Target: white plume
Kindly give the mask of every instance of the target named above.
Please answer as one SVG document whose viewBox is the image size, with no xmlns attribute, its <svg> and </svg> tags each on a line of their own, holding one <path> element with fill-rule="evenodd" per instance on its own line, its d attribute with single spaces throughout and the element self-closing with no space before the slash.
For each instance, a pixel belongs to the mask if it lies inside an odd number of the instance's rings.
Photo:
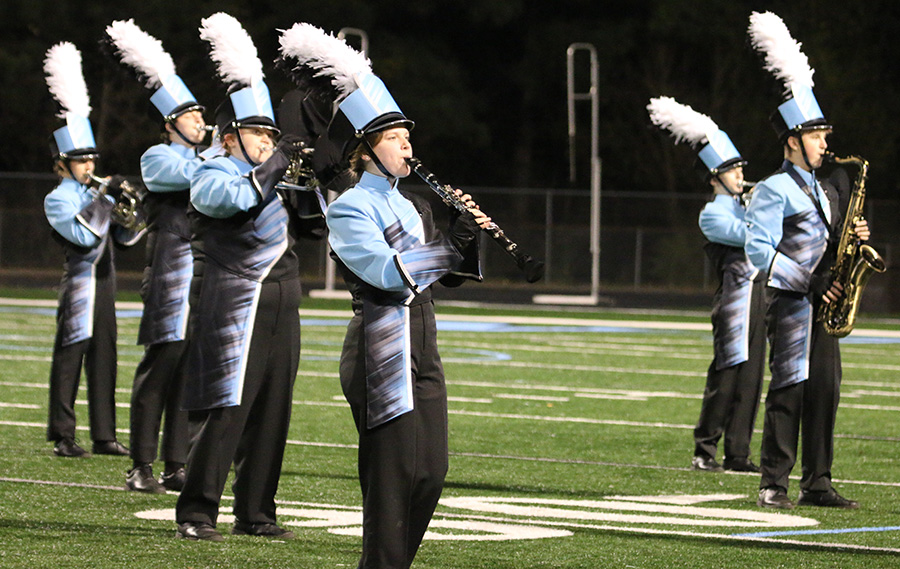
<svg viewBox="0 0 900 569">
<path fill-rule="evenodd" d="M 162 84 L 161 79 L 175 74 L 176 70 L 172 58 L 164 49 L 160 41 L 142 30 L 131 20 L 125 21 L 115 21 L 106 28 L 106 32 L 117 51 L 122 62 L 136 69 L 138 73 L 145 77 L 145 86 L 152 89 L 159 88 Z"/>
<path fill-rule="evenodd" d="M 330 77 L 331 83 L 341 96 L 347 96 L 357 88 L 356 76 L 361 73 L 372 73 L 371 62 L 366 56 L 352 48 L 343 40 L 329 34 L 317 27 L 307 23 L 296 23 L 289 29 L 282 32 L 279 40 L 281 53 L 284 57 L 297 59 L 298 67 L 306 67 L 313 71 L 313 77 Z"/>
<path fill-rule="evenodd" d="M 708 135 L 718 131 L 718 125 L 708 116 L 695 111 L 689 106 L 679 103 L 670 97 L 651 98 L 647 107 L 652 123 L 660 127 L 669 130 L 678 142 L 685 141 L 693 146 L 707 141 Z"/>
<path fill-rule="evenodd" d="M 801 50 L 801 44 L 792 38 L 790 32 L 781 18 L 772 12 L 759 13 L 753 12 L 750 17 L 750 24 L 748 30 L 752 46 L 765 55 L 765 69 L 771 72 L 785 84 L 785 94 L 789 94 L 793 84 L 804 85 L 810 87 L 814 86 L 813 78 L 814 70 L 810 68 L 807 56 Z"/>
<path fill-rule="evenodd" d="M 82 59 L 80 51 L 71 42 L 62 42 L 52 47 L 47 51 L 44 63 L 47 84 L 52 95 L 62 107 L 59 117 L 63 119 L 68 111 L 81 116 L 87 118 L 91 111 L 90 101 L 82 70 Z"/>
<path fill-rule="evenodd" d="M 201 21 L 200 38 L 211 43 L 211 59 L 217 63 L 218 72 L 223 81 L 228 84 L 238 83 L 246 86 L 257 83 L 264 78 L 262 63 L 259 59 L 257 50 L 250 36 L 238 21 L 233 17 L 223 12 L 219 12 Z"/>
</svg>

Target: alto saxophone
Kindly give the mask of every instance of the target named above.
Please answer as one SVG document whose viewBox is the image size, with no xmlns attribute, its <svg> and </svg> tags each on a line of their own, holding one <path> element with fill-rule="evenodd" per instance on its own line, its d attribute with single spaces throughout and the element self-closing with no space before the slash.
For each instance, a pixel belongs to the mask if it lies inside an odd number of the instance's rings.
<svg viewBox="0 0 900 569">
<path fill-rule="evenodd" d="M 844 219 L 835 259 L 831 269 L 833 280 L 843 286 L 843 295 L 835 301 L 820 304 L 817 316 L 827 333 L 838 338 L 847 336 L 852 330 L 854 326 L 862 293 L 872 273 L 883 273 L 886 269 L 885 262 L 874 248 L 861 242 L 855 233 L 856 222 L 863 219 L 863 209 L 868 163 L 865 159 L 854 156 L 843 158 L 836 157 L 831 153 L 827 153 L 825 158 L 838 164 L 853 164 L 859 168 L 859 174 L 852 190 Z"/>
</svg>

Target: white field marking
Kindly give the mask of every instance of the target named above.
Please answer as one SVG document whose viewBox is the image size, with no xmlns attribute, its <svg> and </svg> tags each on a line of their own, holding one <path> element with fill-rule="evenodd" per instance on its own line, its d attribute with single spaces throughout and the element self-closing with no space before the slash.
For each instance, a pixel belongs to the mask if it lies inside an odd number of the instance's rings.
<svg viewBox="0 0 900 569">
<path fill-rule="evenodd" d="M 621 389 L 594 388 L 588 387 L 555 385 L 537 384 L 532 385 L 524 384 L 459 380 L 461 381 L 447 381 L 447 385 L 456 386 L 477 387 L 493 389 L 517 389 L 572 393 L 575 397 L 610 396 L 616 396 L 626 399 L 634 399 L 643 400 L 653 397 L 660 397 L 690 399 L 702 398 L 702 396 L 695 393 L 683 393 L 667 391 L 658 392 Z"/>
<path fill-rule="evenodd" d="M 467 397 L 447 396 L 448 402 L 471 403 L 489 404 L 493 403 L 493 399 L 489 398 L 471 398 Z"/>
<path fill-rule="evenodd" d="M 881 411 L 900 411 L 900 406 L 885 406 L 875 405 L 853 404 L 845 404 L 840 406 L 842 407 L 854 409 L 872 410 Z"/>
<path fill-rule="evenodd" d="M 556 417 L 532 415 L 497 413 L 454 410 L 449 410 L 449 414 L 454 415 L 473 416 L 489 418 L 514 419 L 522 420 L 584 424 L 609 425 L 654 428 L 660 428 L 679 429 L 684 430 L 688 429 L 693 430 L 695 426 L 693 425 L 665 423 L 661 422 L 642 422 L 618 420 L 612 420 L 578 417 Z"/>
<path fill-rule="evenodd" d="M 663 524 L 689 526 L 735 527 L 810 527 L 820 524 L 815 519 L 769 511 L 745 510 L 693 505 L 701 502 L 696 501 L 690 504 L 652 503 L 641 500 L 584 500 L 506 497 L 469 497 L 451 498 L 440 499 L 440 504 L 445 507 L 525 518 L 544 518 L 570 520 L 620 522 L 632 524 Z M 747 495 L 731 495 L 727 499 L 715 494 L 709 501 L 747 499 Z M 637 512 L 625 514 L 621 512 Z"/>
<path fill-rule="evenodd" d="M 752 542 L 767 545 L 773 544 L 797 546 L 804 549 L 847 550 L 867 552 L 892 553 L 900 553 L 900 549 L 896 548 L 874 547 L 852 544 L 829 542 L 819 542 L 796 540 L 721 534 L 713 534 L 680 530 L 666 530 L 636 527 L 592 524 L 569 522 L 518 520 L 505 520 L 501 518 L 491 518 L 500 521 L 514 521 L 525 524 L 539 524 L 543 526 L 562 527 L 647 535 L 688 537 L 693 538 L 702 538 L 725 541 Z"/>
<path fill-rule="evenodd" d="M 502 399 L 531 400 L 537 401 L 560 402 L 567 402 L 571 399 L 569 397 L 551 396 L 524 395 L 520 394 L 513 394 L 499 393 L 494 395 L 495 398 Z"/>
<path fill-rule="evenodd" d="M 577 371 L 647 375 L 658 375 L 688 377 L 705 377 L 707 372 L 652 369 L 629 368 L 605 366 L 560 364 L 549 364 L 537 362 L 513 361 L 498 361 L 480 360 L 476 361 L 459 358 L 441 358 L 446 363 L 452 363 L 474 365 L 495 366 L 548 369 L 562 371 Z"/>
<path fill-rule="evenodd" d="M 126 402 L 115 402 L 115 408 L 121 408 L 130 409 L 130 403 Z M 76 405 L 88 405 L 88 400 L 76 399 Z M 116 391 L 119 392 L 118 388 Z"/>
<path fill-rule="evenodd" d="M 849 363 L 842 363 L 842 367 L 846 369 L 860 369 L 868 371 L 870 370 L 887 371 L 900 371 L 900 365 L 883 364 Z"/>
<path fill-rule="evenodd" d="M 549 336 L 547 335 L 538 335 L 532 338 L 533 341 L 543 343 L 550 345 L 558 345 L 568 347 L 582 347 L 589 348 L 598 345 L 598 342 L 591 341 L 556 339 L 565 333 L 555 333 Z M 708 347 L 711 344 L 707 338 L 699 339 L 684 339 L 662 338 L 655 344 L 658 346 L 673 347 L 673 346 L 694 348 L 699 349 Z M 599 345 L 610 346 L 626 347 L 637 346 L 645 346 L 647 341 L 646 336 L 638 337 L 627 337 L 603 336 L 603 342 Z"/>
<path fill-rule="evenodd" d="M 854 390 L 850 392 L 854 397 L 865 396 L 893 397 L 900 397 L 900 390 L 896 391 L 881 391 L 859 390 Z M 841 397 L 845 396 L 842 392 Z"/>
<path fill-rule="evenodd" d="M 657 392 L 624 390 L 603 390 L 595 392 L 576 392 L 574 397 L 585 398 L 616 399 L 646 401 L 652 398 L 687 399 L 702 399 L 702 394 L 694 394 L 671 392 Z"/>
<path fill-rule="evenodd" d="M 8 408 L 31 409 L 39 409 L 42 407 L 36 404 L 12 403 L 4 402 L 0 402 L 0 408 Z"/>
<path fill-rule="evenodd" d="M 649 352 L 664 358 L 698 360 L 711 360 L 711 355 L 698 353 L 694 354 L 674 352 L 670 349 L 654 346 L 629 345 L 627 350 L 621 345 L 597 345 L 578 347 L 543 346 L 531 344 L 500 344 L 490 343 L 491 351 L 515 351 L 561 353 L 570 353 L 590 355 L 607 355 L 613 352 L 617 355 L 646 357 Z M 485 344 L 481 342 L 441 342 L 442 349 L 465 348 L 484 348 Z"/>
<path fill-rule="evenodd" d="M 0 354 L 0 360 L 13 361 L 23 361 L 40 362 L 44 362 L 48 363 L 52 361 L 50 356 L 37 356 L 15 355 L 15 356 L 4 354 Z"/>
</svg>

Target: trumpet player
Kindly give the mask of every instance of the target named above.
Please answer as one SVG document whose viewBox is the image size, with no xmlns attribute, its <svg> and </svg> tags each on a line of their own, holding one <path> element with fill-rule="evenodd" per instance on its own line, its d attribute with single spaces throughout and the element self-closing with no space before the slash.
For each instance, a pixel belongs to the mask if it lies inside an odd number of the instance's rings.
<svg viewBox="0 0 900 569">
<path fill-rule="evenodd" d="M 752 14 L 749 32 L 753 44 L 765 54 L 768 69 L 786 79 L 787 98 L 770 117 L 785 158 L 780 168 L 757 185 L 747 212 L 746 250 L 755 267 L 768 271 L 767 291 L 769 298 L 767 317 L 771 379 L 766 399 L 761 451 L 761 477 L 757 505 L 769 508 L 793 508 L 796 504 L 787 496 L 789 477 L 797 458 L 798 441 L 802 431 L 802 470 L 797 505 L 856 509 L 859 502 L 842 497 L 832 485 L 833 438 L 842 372 L 838 340 L 827 333 L 815 315 L 820 304 L 838 300 L 843 288 L 828 274 L 834 254 L 830 236 L 842 226 L 837 191 L 828 183 L 818 179 L 815 172 L 822 165 L 832 128 L 819 107 L 812 89 L 812 68 L 797 68 L 797 61 L 807 61 L 791 38 L 783 21 L 773 13 Z M 865 221 L 856 225 L 856 235 L 863 241 L 870 235 Z"/>
<path fill-rule="evenodd" d="M 655 124 L 670 131 L 677 140 L 683 139 L 698 147 L 697 166 L 704 180 L 712 190 L 713 198 L 703 208 L 699 217 L 699 226 L 707 242 L 704 248 L 718 275 L 719 285 L 713 300 L 712 316 L 714 357 L 708 369 L 700 415 L 694 431 L 694 452 L 690 467 L 695 470 L 717 472 L 722 470 L 758 472 L 758 466 L 751 461 L 751 439 L 758 409 L 764 370 L 766 343 L 764 326 L 765 304 L 764 291 L 765 273 L 752 265 L 744 250 L 746 228 L 745 221 L 743 166 L 747 164 L 726 133 L 718 128 L 710 118 L 668 97 L 653 98 L 648 106 L 651 119 Z M 724 461 L 720 464 L 716 459 L 717 445 L 724 434 Z"/>
<path fill-rule="evenodd" d="M 190 293 L 191 312 L 184 406 L 188 411 L 192 440 L 187 466 L 187 477 L 176 507 L 177 536 L 191 540 L 223 541 L 216 528 L 220 500 L 232 463 L 235 474 L 233 485 L 235 522 L 231 534 L 290 540 L 295 534 L 277 524 L 275 501 L 291 415 L 293 387 L 299 365 L 300 325 L 298 311 L 301 295 L 298 258 L 293 246 L 299 230 L 283 197 L 274 187 L 283 177 L 292 157 L 293 141 L 288 135 L 275 145 L 278 132 L 269 93 L 252 40 L 234 18 L 221 12 L 202 20 L 201 37 L 212 44 L 212 57 L 220 63 L 219 74 L 232 87 L 216 112 L 216 122 L 225 154 L 206 161 L 195 170 L 190 189 L 192 240 L 195 264 Z M 225 47 L 238 45 L 243 57 L 237 58 Z M 324 217 L 319 213 L 320 230 L 324 228 Z"/>
<path fill-rule="evenodd" d="M 126 489 L 133 491 L 161 494 L 167 490 L 180 491 L 184 483 L 188 446 L 188 414 L 181 409 L 181 401 L 188 318 L 188 291 L 193 271 L 193 259 L 190 246 L 191 232 L 187 215 L 191 177 L 204 159 L 199 153 L 208 129 L 203 116 L 204 109 L 175 71 L 174 64 L 160 42 L 141 29 L 132 20 L 111 22 L 106 29 L 106 43 L 123 64 L 132 67 L 143 83 L 152 89 L 151 102 L 162 117 L 162 142 L 149 148 L 141 157 L 141 175 L 148 191 L 142 202 L 147 224 L 146 264 L 141 290 L 144 307 L 136 341 L 144 347 L 144 354 L 135 371 L 130 404 L 130 443 L 132 467 L 126 474 Z M 154 477 L 152 464 L 158 457 L 164 462 L 164 469 L 158 480 Z"/>
<path fill-rule="evenodd" d="M 90 429 L 93 454 L 126 455 L 130 451 L 116 439 L 114 394 L 117 372 L 115 294 L 116 290 L 113 241 L 126 245 L 133 244 L 134 235 L 111 222 L 111 213 L 121 188 L 121 177 L 101 179 L 94 176 L 95 162 L 99 156 L 89 119 L 90 105 L 81 69 L 81 54 L 73 44 L 65 42 L 53 46 L 47 53 L 44 66 L 50 90 L 62 109 L 64 125 L 54 131 L 50 141 L 55 170 L 61 181 L 44 199 L 44 210 L 56 241 L 61 244 L 65 257 L 64 273 L 60 284 L 56 331 L 50 375 L 47 439 L 54 442 L 54 453 L 61 457 L 86 457 L 90 454 L 76 442 L 75 401 L 83 365 L 87 382 Z M 94 187 L 96 179 L 101 187 Z"/>
</svg>

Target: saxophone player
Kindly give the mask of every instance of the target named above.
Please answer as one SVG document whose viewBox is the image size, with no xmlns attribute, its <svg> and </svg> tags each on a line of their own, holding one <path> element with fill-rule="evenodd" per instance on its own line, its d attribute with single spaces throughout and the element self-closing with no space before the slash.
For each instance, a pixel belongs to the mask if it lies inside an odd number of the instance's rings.
<svg viewBox="0 0 900 569">
<path fill-rule="evenodd" d="M 793 508 L 795 504 L 787 495 L 789 475 L 796 461 L 798 441 L 802 430 L 802 473 L 798 505 L 856 509 L 858 502 L 844 498 L 832 486 L 833 437 L 842 371 L 838 343 L 814 317 L 820 304 L 835 301 L 842 295 L 842 287 L 828 274 L 834 252 L 828 247 L 831 235 L 841 227 L 837 192 L 831 185 L 818 179 L 815 171 L 822 165 L 832 128 L 819 107 L 812 90 L 812 69 L 796 69 L 798 47 L 771 40 L 790 35 L 781 19 L 771 13 L 753 13 L 749 31 L 753 45 L 765 52 L 768 69 L 786 79 L 787 98 L 770 117 L 783 150 L 784 163 L 778 170 L 757 185 L 747 212 L 746 252 L 756 267 L 769 273 L 767 290 L 769 298 L 767 315 L 771 380 L 766 400 L 761 452 L 761 480 L 757 505 L 770 508 Z M 856 225 L 856 236 L 867 241 L 870 232 L 864 220 Z"/>
</svg>

